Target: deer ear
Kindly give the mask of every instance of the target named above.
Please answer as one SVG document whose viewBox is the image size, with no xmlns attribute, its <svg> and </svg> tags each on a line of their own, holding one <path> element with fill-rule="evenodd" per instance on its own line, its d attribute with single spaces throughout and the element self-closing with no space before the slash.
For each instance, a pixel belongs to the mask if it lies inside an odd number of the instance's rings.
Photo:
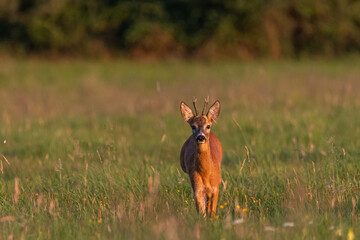
<svg viewBox="0 0 360 240">
<path fill-rule="evenodd" d="M 207 114 L 208 120 L 209 118 L 211 122 L 217 121 L 216 120 L 218 117 L 220 113 L 220 102 L 217 100 L 209 109 Z"/>
<path fill-rule="evenodd" d="M 180 107 L 181 113 L 183 117 L 184 120 L 188 122 L 189 122 L 190 119 L 194 117 L 194 115 L 190 107 L 188 106 L 183 102 L 181 102 Z"/>
</svg>

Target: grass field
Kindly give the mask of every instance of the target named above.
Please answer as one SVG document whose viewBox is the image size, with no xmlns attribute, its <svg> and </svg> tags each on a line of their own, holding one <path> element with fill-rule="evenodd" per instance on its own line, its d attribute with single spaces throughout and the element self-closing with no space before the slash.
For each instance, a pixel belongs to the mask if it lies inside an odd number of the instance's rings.
<svg viewBox="0 0 360 240">
<path fill-rule="evenodd" d="M 204 63 L 175 61 L 171 62 L 139 63 L 120 60 L 112 61 L 57 61 L 0 59 L 0 239 L 236 239 L 353 239 L 360 236 L 359 212 L 360 164 L 360 67 L 360 59 L 346 59 L 333 61 L 235 62 Z M 211 220 L 197 215 L 188 176 L 180 169 L 179 154 L 182 144 L 191 133 L 190 127 L 182 120 L 178 105 L 182 99 L 190 104 L 194 94 L 201 100 L 209 94 L 211 103 L 218 98 L 222 105 L 220 116 L 212 130 L 222 142 L 224 151 L 220 192 L 217 217 Z"/>
</svg>

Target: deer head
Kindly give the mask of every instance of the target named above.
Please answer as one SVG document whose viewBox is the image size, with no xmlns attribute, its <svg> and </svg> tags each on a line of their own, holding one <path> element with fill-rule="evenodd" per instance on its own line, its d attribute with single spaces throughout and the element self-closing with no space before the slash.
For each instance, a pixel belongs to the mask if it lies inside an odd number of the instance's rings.
<svg viewBox="0 0 360 240">
<path fill-rule="evenodd" d="M 217 100 L 209 109 L 205 116 L 206 107 L 210 98 L 208 96 L 205 100 L 204 107 L 201 115 L 199 115 L 196 105 L 196 99 L 197 98 L 193 97 L 193 103 L 195 110 L 196 116 L 193 112 L 190 107 L 183 102 L 181 102 L 180 107 L 181 113 L 185 121 L 187 121 L 192 129 L 192 133 L 195 141 L 197 144 L 201 144 L 206 143 L 209 139 L 211 127 L 218 117 L 220 112 L 220 102 Z"/>
</svg>

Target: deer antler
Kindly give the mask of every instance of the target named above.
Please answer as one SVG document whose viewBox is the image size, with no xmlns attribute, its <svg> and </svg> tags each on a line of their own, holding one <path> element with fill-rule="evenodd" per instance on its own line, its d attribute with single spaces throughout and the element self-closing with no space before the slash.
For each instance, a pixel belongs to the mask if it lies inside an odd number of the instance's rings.
<svg viewBox="0 0 360 240">
<path fill-rule="evenodd" d="M 208 95 L 205 99 L 204 106 L 202 113 L 202 115 L 205 115 L 206 107 L 209 101 L 209 97 Z"/>
<path fill-rule="evenodd" d="M 197 98 L 196 100 L 195 96 L 193 96 L 193 103 L 195 110 L 196 116 L 198 116 L 198 111 L 196 105 Z"/>
</svg>

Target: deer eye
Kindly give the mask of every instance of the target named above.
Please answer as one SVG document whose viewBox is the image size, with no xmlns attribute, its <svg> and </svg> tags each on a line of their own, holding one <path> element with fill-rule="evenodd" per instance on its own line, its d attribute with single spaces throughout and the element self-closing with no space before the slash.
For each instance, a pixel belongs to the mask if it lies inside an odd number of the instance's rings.
<svg viewBox="0 0 360 240">
<path fill-rule="evenodd" d="M 210 129 L 210 125 L 206 125 L 208 126 L 205 128 Z"/>
</svg>

